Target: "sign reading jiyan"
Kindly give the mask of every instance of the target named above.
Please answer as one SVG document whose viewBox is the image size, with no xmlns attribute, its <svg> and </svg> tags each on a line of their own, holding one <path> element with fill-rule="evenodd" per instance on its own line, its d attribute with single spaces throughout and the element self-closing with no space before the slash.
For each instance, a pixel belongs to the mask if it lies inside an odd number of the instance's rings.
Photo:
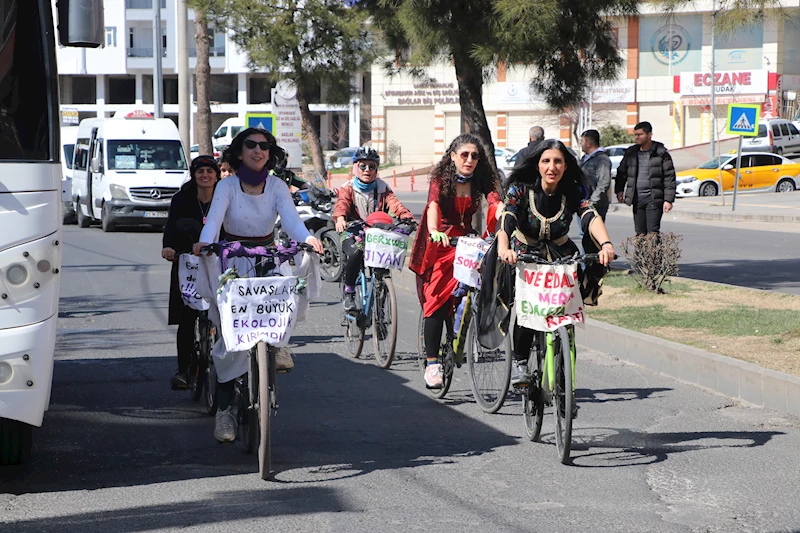
<svg viewBox="0 0 800 533">
<path fill-rule="evenodd" d="M 220 314 L 222 334 L 227 352 L 249 350 L 259 341 L 263 341 L 271 345 L 281 347 L 287 345 L 296 322 L 298 303 L 298 278 L 294 276 L 280 277 L 239 278 L 227 282 L 217 297 L 217 304 Z"/>
<path fill-rule="evenodd" d="M 524 268 L 518 265 L 515 289 L 515 307 L 517 322 L 522 327 L 539 331 L 555 331 L 558 327 L 570 324 L 582 324 L 584 320 L 584 311 L 576 264 L 562 265 L 550 265 L 526 264 Z"/>
<path fill-rule="evenodd" d="M 394 269 L 399 270 L 403 268 L 408 248 L 408 236 L 403 234 L 398 233 L 375 228 L 370 228 L 365 231 L 364 246 L 364 265 L 371 267 Z"/>
</svg>

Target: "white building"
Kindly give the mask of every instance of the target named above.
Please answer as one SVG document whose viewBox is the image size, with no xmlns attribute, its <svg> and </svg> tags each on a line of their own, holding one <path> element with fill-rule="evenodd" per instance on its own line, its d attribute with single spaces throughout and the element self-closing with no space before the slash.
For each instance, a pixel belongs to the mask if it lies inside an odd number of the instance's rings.
<svg viewBox="0 0 800 533">
<path fill-rule="evenodd" d="M 105 47 L 97 49 L 57 48 L 61 110 L 68 111 L 65 116 L 77 114 L 79 120 L 88 117 L 111 117 L 115 112 L 139 109 L 153 113 L 153 75 L 155 67 L 153 52 L 153 0 L 105 0 Z M 225 34 L 212 30 L 213 39 L 210 50 L 211 81 L 210 94 L 213 117 L 212 132 L 227 118 L 238 117 L 244 121 L 245 114 L 253 112 L 271 113 L 271 90 L 273 86 L 263 74 L 251 71 L 247 66 L 247 58 Z M 161 5 L 163 60 L 162 58 L 164 116 L 177 121 L 178 107 L 177 39 L 176 0 L 160 0 Z M 318 119 L 323 148 L 330 149 L 359 143 L 359 128 L 348 129 L 349 117 L 360 117 L 359 103 L 355 102 L 349 106 L 332 105 L 322 102 L 323 87 L 317 100 L 309 107 Z M 194 13 L 189 9 L 188 37 L 190 50 L 189 67 L 193 74 L 196 64 L 194 38 Z M 193 117 L 196 113 L 194 76 L 190 86 Z M 197 143 L 194 117 L 191 138 Z"/>
</svg>

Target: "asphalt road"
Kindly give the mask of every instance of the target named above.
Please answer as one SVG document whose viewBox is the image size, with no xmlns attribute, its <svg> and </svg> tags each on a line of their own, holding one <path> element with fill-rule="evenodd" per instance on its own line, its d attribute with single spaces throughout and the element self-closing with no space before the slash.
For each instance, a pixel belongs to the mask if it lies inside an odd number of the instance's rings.
<svg viewBox="0 0 800 533">
<path fill-rule="evenodd" d="M 399 290 L 399 360 L 386 372 L 369 360 L 352 360 L 344 355 L 335 285 L 329 284 L 293 337 L 296 365 L 291 374 L 279 376 L 279 405 L 273 451 L 277 472 L 274 483 L 259 480 L 255 456 L 247 456 L 239 444 L 219 445 L 212 436 L 213 420 L 183 392 L 171 392 L 167 381 L 174 370 L 174 328 L 165 325 L 169 265 L 160 259 L 160 234 L 143 231 L 111 234 L 66 227 L 59 331 L 51 408 L 36 435 L 35 460 L 27 472 L 4 472 L 0 487 L 0 530 L 18 533 L 46 531 L 74 532 L 204 531 L 383 532 L 406 531 L 480 532 L 559 531 L 701 532 L 799 531 L 797 450 L 800 446 L 799 421 L 777 413 L 736 404 L 728 399 L 621 362 L 611 356 L 581 351 L 578 368 L 580 414 L 576 422 L 573 466 L 558 463 L 548 418 L 542 444 L 526 441 L 519 402 L 512 397 L 497 415 L 484 415 L 472 401 L 465 369 L 460 369 L 445 401 L 429 398 L 413 354 L 418 305 L 410 292 Z"/>
<path fill-rule="evenodd" d="M 798 228 L 790 229 L 779 223 L 754 223 L 691 221 L 684 219 L 679 220 L 666 214 L 662 220 L 662 231 L 675 233 L 683 236 L 679 266 L 679 276 L 753 288 L 800 294 L 800 277 L 797 272 L 800 265 L 800 234 Z M 634 235 L 632 215 L 628 212 L 609 212 L 606 221 L 610 235 L 620 256 L 619 244 L 626 238 Z M 427 192 L 398 193 L 398 198 L 418 217 L 422 214 L 427 198 Z M 577 240 L 577 224 L 573 222 L 571 236 Z M 625 266 L 626 262 L 622 258 L 616 265 Z M 764 193 L 765 201 L 774 193 Z M 795 193 L 800 201 L 800 193 Z"/>
</svg>

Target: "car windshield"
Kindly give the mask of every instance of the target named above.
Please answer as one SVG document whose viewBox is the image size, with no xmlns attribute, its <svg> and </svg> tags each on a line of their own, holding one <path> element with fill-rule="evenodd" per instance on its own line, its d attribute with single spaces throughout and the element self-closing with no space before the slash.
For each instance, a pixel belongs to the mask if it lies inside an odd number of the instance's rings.
<svg viewBox="0 0 800 533">
<path fill-rule="evenodd" d="M 160 141 L 139 140 L 135 141 L 108 141 L 108 167 L 112 170 L 151 170 L 155 169 L 178 170 L 187 170 L 187 165 L 185 157 L 180 141 Z"/>
<path fill-rule="evenodd" d="M 724 156 L 720 158 L 715 158 L 702 164 L 697 168 L 704 169 L 715 169 L 728 163 L 733 157 L 728 156 Z M 722 160 L 722 164 L 720 164 L 720 159 Z"/>
</svg>

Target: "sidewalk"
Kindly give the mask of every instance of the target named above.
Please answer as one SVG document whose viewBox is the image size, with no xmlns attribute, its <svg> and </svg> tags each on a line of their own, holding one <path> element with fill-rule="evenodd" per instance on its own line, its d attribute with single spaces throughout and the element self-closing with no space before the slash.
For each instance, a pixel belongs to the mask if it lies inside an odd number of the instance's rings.
<svg viewBox="0 0 800 533">
<path fill-rule="evenodd" d="M 722 197 L 710 197 L 682 198 L 676 199 L 669 217 L 739 222 L 800 223 L 800 190 L 793 193 L 750 193 L 737 195 L 736 210 L 732 210 L 733 194 L 726 194 L 724 198 L 725 206 Z M 612 203 L 608 212 L 630 213 L 632 208 L 624 204 Z"/>
</svg>

